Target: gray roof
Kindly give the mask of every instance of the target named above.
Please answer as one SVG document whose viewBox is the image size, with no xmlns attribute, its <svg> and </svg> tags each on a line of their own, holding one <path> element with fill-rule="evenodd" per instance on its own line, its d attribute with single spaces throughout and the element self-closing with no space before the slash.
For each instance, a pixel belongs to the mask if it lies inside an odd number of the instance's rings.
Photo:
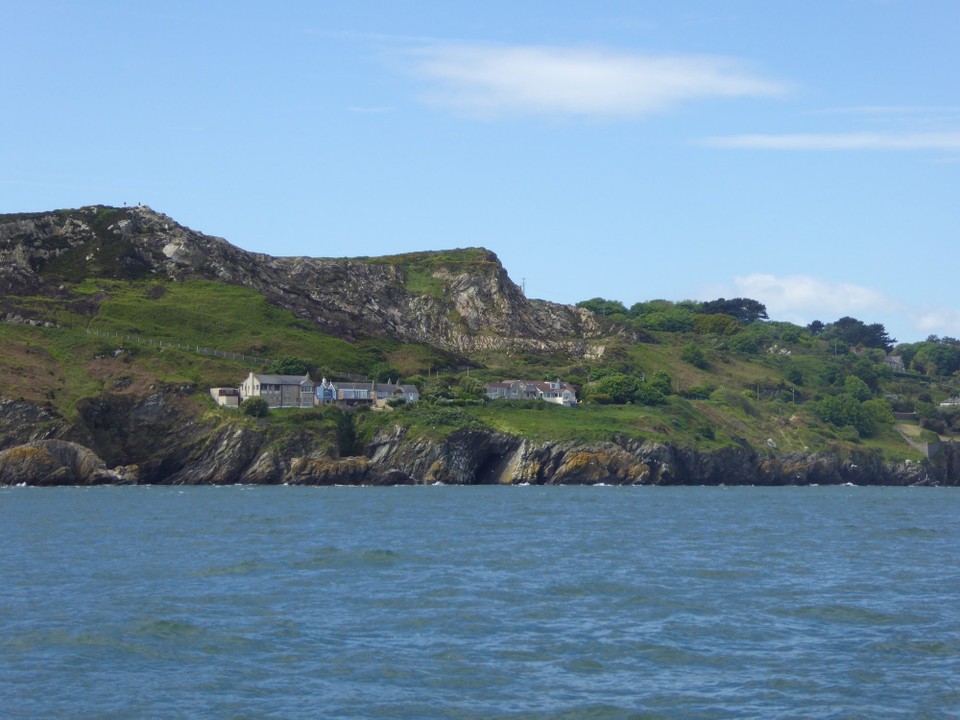
<svg viewBox="0 0 960 720">
<path fill-rule="evenodd" d="M 275 375 L 267 375 L 254 373 L 254 377 L 262 384 L 289 385 L 316 384 L 307 376 Z"/>
</svg>

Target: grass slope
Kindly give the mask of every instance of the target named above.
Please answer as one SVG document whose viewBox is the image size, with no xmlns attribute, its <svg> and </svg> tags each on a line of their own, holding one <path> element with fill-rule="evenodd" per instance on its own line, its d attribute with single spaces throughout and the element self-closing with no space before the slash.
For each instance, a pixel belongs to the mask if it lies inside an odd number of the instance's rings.
<svg viewBox="0 0 960 720">
<path fill-rule="evenodd" d="M 888 458 L 919 458 L 904 438 L 917 423 L 902 421 L 899 431 L 888 423 L 866 438 L 849 427 L 836 427 L 817 417 L 820 399 L 841 394 L 850 375 L 868 378 L 873 398 L 897 396 L 899 403 L 934 405 L 952 392 L 944 380 L 915 374 L 893 374 L 875 354 L 847 352 L 784 323 L 754 323 L 737 333 L 754 341 L 745 345 L 726 336 L 687 332 L 651 332 L 644 343 L 607 338 L 599 361 L 528 353 L 489 353 L 472 359 L 483 366 L 467 374 L 435 374 L 448 360 L 434 348 L 371 338 L 354 344 L 316 331 L 313 326 L 248 289 L 209 281 L 159 282 L 153 279 L 65 278 L 55 297 L 6 297 L 3 303 L 23 316 L 55 327 L 0 323 L 0 395 L 48 403 L 70 417 L 79 399 L 106 391 L 144 393 L 159 383 L 195 387 L 199 405 L 210 386 L 234 386 L 261 364 L 197 353 L 201 347 L 270 359 L 285 355 L 303 358 L 326 374 L 389 372 L 419 383 L 426 402 L 398 412 L 361 418 L 362 433 L 399 421 L 424 437 L 441 437 L 463 427 L 489 428 L 538 440 L 602 441 L 625 438 L 707 448 L 740 445 L 783 452 L 823 451 L 856 446 L 875 450 Z M 650 379 L 657 371 L 668 373 L 672 392 L 661 405 L 584 404 L 574 410 L 536 403 L 482 403 L 483 382 L 508 378 L 538 379 L 561 378 L 578 386 L 588 400 L 597 381 L 612 372 Z M 498 267 L 486 250 L 472 249 L 443 253 L 416 253 L 366 261 L 395 264 L 406 273 L 408 289 L 427 294 L 442 293 L 442 281 L 434 276 L 437 269 L 482 273 Z M 698 347 L 705 361 L 696 366 L 682 359 L 691 345 Z"/>
</svg>

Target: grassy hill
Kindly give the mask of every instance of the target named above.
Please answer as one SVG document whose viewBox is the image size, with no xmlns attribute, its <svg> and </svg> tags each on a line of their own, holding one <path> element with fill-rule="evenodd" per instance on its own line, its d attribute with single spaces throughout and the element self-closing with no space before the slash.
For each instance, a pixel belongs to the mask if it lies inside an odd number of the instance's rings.
<svg viewBox="0 0 960 720">
<path fill-rule="evenodd" d="M 918 422 L 882 423 L 868 436 L 851 427 L 823 421 L 816 411 L 824 398 L 843 395 L 846 377 L 866 377 L 874 388 L 870 397 L 893 398 L 898 407 L 931 405 L 952 393 L 949 379 L 915 373 L 894 373 L 882 363 L 883 353 L 839 351 L 837 345 L 776 323 L 763 323 L 740 331 L 758 336 L 751 352 L 731 350 L 729 337 L 693 333 L 651 332 L 644 342 L 607 341 L 604 355 L 596 362 L 525 354 L 484 356 L 469 372 L 449 368 L 449 357 L 429 347 L 373 338 L 351 343 L 316 331 L 309 323 L 269 304 L 264 297 L 248 289 L 207 281 L 160 282 L 86 279 L 70 287 L 67 297 L 10 297 L 6 300 L 48 327 L 12 322 L 0 323 L 0 381 L 5 396 L 46 404 L 69 418 L 78 400 L 104 392 L 144 393 L 156 385 L 181 385 L 195 389 L 198 410 L 207 407 L 206 387 L 237 384 L 249 372 L 282 355 L 304 358 L 326 375 L 386 373 L 420 384 L 426 400 L 419 406 L 362 420 L 368 433 L 383 424 L 401 422 L 425 436 L 440 436 L 464 427 L 484 427 L 537 440 L 594 442 L 617 438 L 660 441 L 706 448 L 743 444 L 789 452 L 818 451 L 852 445 L 877 449 L 887 458 L 919 458 L 902 435 L 920 435 Z M 572 410 L 539 403 L 482 402 L 482 383 L 508 377 L 566 379 L 581 387 L 582 406 Z M 658 372 L 669 374 L 671 392 L 656 404 L 612 402 L 595 389 L 611 374 L 648 377 Z M 681 359 L 691 344 L 701 349 L 705 360 L 701 368 Z M 263 359 L 259 361 L 216 357 L 199 351 L 206 348 Z"/>
<path fill-rule="evenodd" d="M 895 371 L 888 362 L 883 331 L 847 317 L 827 326 L 804 328 L 759 317 L 753 300 L 741 304 L 751 315 L 737 317 L 738 305 L 729 301 L 702 304 L 652 301 L 628 308 L 614 301 L 588 300 L 579 316 L 566 308 L 564 342 L 544 348 L 539 338 L 525 344 L 501 334 L 498 342 L 459 354 L 428 342 L 402 342 L 387 331 L 340 337 L 319 330 L 317 323 L 248 285 L 223 282 L 185 272 L 167 276 L 157 270 L 166 259 L 145 231 L 112 255 L 124 211 L 104 209 L 88 212 L 93 234 L 63 253 L 36 263 L 39 280 L 35 292 L 8 292 L 0 302 L 0 396 L 41 404 L 70 420 L 80 400 L 108 393 L 143 397 L 159 386 L 185 388 L 198 415 L 228 412 L 214 409 L 206 391 L 210 386 L 237 386 L 248 373 L 286 355 L 304 360 L 320 377 L 379 376 L 418 384 L 424 401 L 392 413 L 358 413 L 354 422 L 360 440 L 389 424 L 402 424 L 414 436 L 442 438 L 462 428 L 484 428 L 539 441 L 653 441 L 703 449 L 745 447 L 780 453 L 875 451 L 890 460 L 918 459 L 924 442 L 954 438 L 960 418 L 939 408 L 939 402 L 959 392 L 960 342 L 945 337 L 896 348 L 903 367 Z M 491 300 L 533 315 L 540 310 L 520 295 L 491 252 L 473 249 L 344 261 L 378 269 L 380 283 L 398 277 L 405 297 L 424 298 L 424 308 L 442 308 L 453 284 L 479 278 L 463 297 L 487 290 Z M 581 405 L 573 410 L 540 403 L 485 402 L 483 383 L 510 378 L 530 380 L 562 379 L 578 387 Z M 483 337 L 483 305 L 474 305 L 472 324 L 461 331 Z M 167 232 L 167 219 L 143 216 L 154 233 Z M 589 315 L 591 333 L 574 337 L 575 327 Z M 390 314 L 382 305 L 397 291 L 388 289 L 377 300 L 378 312 Z M 176 237 L 200 242 L 181 227 Z M 277 413 L 267 423 L 288 422 Z"/>
</svg>

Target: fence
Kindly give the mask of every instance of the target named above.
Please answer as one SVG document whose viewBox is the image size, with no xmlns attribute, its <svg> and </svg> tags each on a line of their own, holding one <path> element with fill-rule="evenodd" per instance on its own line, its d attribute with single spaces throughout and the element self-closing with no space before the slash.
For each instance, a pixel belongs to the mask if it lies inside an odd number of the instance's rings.
<svg viewBox="0 0 960 720">
<path fill-rule="evenodd" d="M 269 364 L 269 359 L 261 357 L 236 353 L 190 344 L 186 344 L 160 340 L 137 335 L 133 335 L 118 333 L 104 332 L 97 329 L 87 328 L 86 333 L 99 337 L 117 339 L 130 343 L 134 343 L 156 347 L 174 349 L 227 359 L 232 359 L 257 364 Z"/>
</svg>

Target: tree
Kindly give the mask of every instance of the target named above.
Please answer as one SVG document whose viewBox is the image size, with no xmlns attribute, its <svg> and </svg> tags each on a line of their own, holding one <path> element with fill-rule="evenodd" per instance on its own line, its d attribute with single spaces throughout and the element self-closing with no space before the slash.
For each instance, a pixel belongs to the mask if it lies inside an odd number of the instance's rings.
<svg viewBox="0 0 960 720">
<path fill-rule="evenodd" d="M 635 325 L 643 329 L 667 332 L 686 332 L 693 329 L 694 313 L 687 309 L 674 307 L 662 310 L 652 311 L 641 315 L 634 321 Z"/>
<path fill-rule="evenodd" d="M 599 315 L 607 316 L 620 314 L 627 315 L 627 310 L 623 303 L 619 301 L 597 297 L 592 299 L 583 301 L 577 303 L 577 307 L 583 308 L 591 311 Z"/>
<path fill-rule="evenodd" d="M 595 383 L 595 391 L 599 394 L 610 396 L 615 403 L 625 403 L 631 401 L 635 398 L 640 386 L 640 381 L 637 377 L 620 373 L 613 373 L 602 378 Z"/>
<path fill-rule="evenodd" d="M 261 418 L 267 416 L 269 412 L 269 405 L 266 399 L 259 397 L 245 399 L 241 406 L 244 413 L 252 417 Z"/>
<path fill-rule="evenodd" d="M 288 355 L 280 355 L 267 368 L 267 373 L 279 375 L 293 375 L 300 376 L 308 374 L 311 368 L 308 361 Z"/>
<path fill-rule="evenodd" d="M 755 337 L 749 334 L 743 333 L 733 336 L 728 345 L 731 351 L 742 354 L 755 354 L 759 352 L 761 348 Z"/>
<path fill-rule="evenodd" d="M 855 318 L 846 316 L 825 327 L 823 335 L 826 339 L 837 339 L 849 346 L 858 346 L 881 348 L 888 353 L 892 348 L 896 340 L 889 337 L 883 325 L 879 323 L 867 324 Z"/>
<path fill-rule="evenodd" d="M 850 375 L 845 378 L 844 385 L 844 393 L 854 397 L 857 401 L 862 402 L 869 400 L 872 396 L 871 390 L 865 382 L 860 378 L 854 375 Z"/>
<path fill-rule="evenodd" d="M 665 393 L 661 392 L 651 383 L 640 383 L 633 397 L 633 401 L 642 405 L 661 405 L 667 402 Z"/>
<path fill-rule="evenodd" d="M 922 366 L 927 374 L 934 375 L 950 375 L 960 368 L 960 347 L 950 344 L 945 344 L 941 341 L 936 343 L 922 343 L 914 358 L 914 362 Z"/>
<path fill-rule="evenodd" d="M 701 314 L 723 314 L 732 316 L 745 325 L 759 320 L 767 320 L 768 316 L 765 305 L 755 300 L 747 298 L 735 298 L 728 300 L 723 297 L 716 300 L 702 303 L 700 310 Z"/>
<path fill-rule="evenodd" d="M 391 368 L 389 364 L 381 361 L 376 363 L 371 367 L 370 372 L 371 379 L 375 382 L 388 382 L 398 374 Z"/>
</svg>

